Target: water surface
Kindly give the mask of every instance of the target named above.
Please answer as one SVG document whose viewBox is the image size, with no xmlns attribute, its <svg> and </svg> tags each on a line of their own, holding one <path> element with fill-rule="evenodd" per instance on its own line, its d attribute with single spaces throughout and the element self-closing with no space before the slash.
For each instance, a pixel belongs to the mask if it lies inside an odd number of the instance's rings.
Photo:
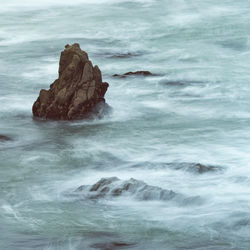
<svg viewBox="0 0 250 250">
<path fill-rule="evenodd" d="M 0 249 L 9 249 L 189 249 L 250 249 L 250 216 L 249 212 L 250 172 L 250 100 L 250 64 L 249 60 L 250 52 L 250 3 L 246 0 L 233 1 L 195 0 L 190 1 L 180 0 L 89 1 L 85 0 L 70 1 L 34 1 L 2 0 L 0 11 L 0 133 L 10 137 L 11 141 L 0 142 Z M 101 68 L 104 80 L 110 84 L 106 97 L 107 102 L 113 109 L 112 113 L 101 120 L 65 122 L 41 121 L 32 118 L 31 108 L 41 88 L 47 88 L 57 77 L 58 61 L 65 44 L 78 42 L 83 50 L 87 51 L 92 62 Z M 159 200 L 145 201 L 128 195 L 92 200 L 75 196 L 73 191 L 82 185 L 92 185 L 102 178 L 114 176 L 126 180 L 134 178 L 150 185 L 173 191 L 186 197 L 199 197 L 202 202 L 186 202 L 178 203 Z M 146 69 L 158 75 L 153 77 L 139 77 L 115 78 L 111 75 Z M 189 165 L 198 163 L 215 167 L 215 171 L 200 173 Z"/>
</svg>

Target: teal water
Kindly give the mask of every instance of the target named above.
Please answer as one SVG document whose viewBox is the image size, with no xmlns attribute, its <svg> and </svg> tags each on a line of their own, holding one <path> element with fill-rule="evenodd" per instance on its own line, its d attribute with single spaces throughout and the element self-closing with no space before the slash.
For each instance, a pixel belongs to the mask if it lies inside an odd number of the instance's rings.
<svg viewBox="0 0 250 250">
<path fill-rule="evenodd" d="M 13 140 L 0 143 L 0 249 L 158 249 L 207 249 L 211 250 L 250 249 L 250 154 L 250 60 L 250 3 L 246 0 L 233 1 L 195 0 L 137 0 L 131 1 L 115 0 L 39 1 L 1 0 L 0 13 L 0 134 L 9 136 Z M 93 63 L 98 65 L 102 71 L 104 80 L 110 84 L 105 100 L 112 108 L 112 113 L 100 120 L 65 122 L 46 122 L 33 119 L 31 108 L 41 88 L 47 88 L 57 77 L 59 55 L 65 44 L 77 42 L 88 54 Z M 82 185 L 92 185 L 102 178 L 114 176 L 126 180 L 133 177 L 148 184 L 170 190 L 188 197 L 199 196 L 201 203 L 176 203 L 159 200 L 143 201 L 130 196 L 108 197 L 94 201 L 75 196 L 73 191 Z M 137 70 L 148 70 L 159 75 L 151 78 L 133 77 L 121 79 L 113 78 L 112 75 Z M 199 163 L 216 167 L 218 171 L 199 174 L 189 169 L 188 163 Z"/>
</svg>

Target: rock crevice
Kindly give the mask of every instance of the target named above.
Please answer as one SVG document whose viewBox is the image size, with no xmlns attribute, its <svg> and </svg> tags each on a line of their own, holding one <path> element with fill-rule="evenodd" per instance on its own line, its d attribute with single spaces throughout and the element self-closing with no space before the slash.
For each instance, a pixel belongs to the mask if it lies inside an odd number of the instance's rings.
<svg viewBox="0 0 250 250">
<path fill-rule="evenodd" d="M 93 67 L 92 63 L 89 59 L 87 53 L 81 50 L 80 45 L 76 43 L 72 45 L 66 45 L 64 52 L 62 50 L 59 65 L 59 77 L 50 86 L 49 90 L 41 89 L 39 96 L 33 105 L 32 111 L 34 116 L 47 119 L 68 120 L 77 119 L 83 117 L 94 109 L 97 104 L 105 102 L 104 96 L 109 85 L 105 82 L 102 82 L 102 75 L 98 66 Z"/>
</svg>

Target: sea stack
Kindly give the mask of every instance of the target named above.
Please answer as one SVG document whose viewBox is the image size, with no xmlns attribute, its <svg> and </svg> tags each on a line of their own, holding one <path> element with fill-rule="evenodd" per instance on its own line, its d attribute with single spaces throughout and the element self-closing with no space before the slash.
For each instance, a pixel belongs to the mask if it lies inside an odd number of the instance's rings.
<svg viewBox="0 0 250 250">
<path fill-rule="evenodd" d="M 102 75 L 98 66 L 93 66 L 91 62 L 88 58 L 88 54 L 80 49 L 80 45 L 76 43 L 72 45 L 66 45 L 64 51 L 61 52 L 59 67 L 59 77 L 50 86 L 49 90 L 41 89 L 39 96 L 33 105 L 32 111 L 34 116 L 47 119 L 62 120 L 69 120 L 81 118 L 89 113 L 101 103 L 105 103 L 104 96 L 109 85 L 105 82 L 102 82 Z"/>
</svg>

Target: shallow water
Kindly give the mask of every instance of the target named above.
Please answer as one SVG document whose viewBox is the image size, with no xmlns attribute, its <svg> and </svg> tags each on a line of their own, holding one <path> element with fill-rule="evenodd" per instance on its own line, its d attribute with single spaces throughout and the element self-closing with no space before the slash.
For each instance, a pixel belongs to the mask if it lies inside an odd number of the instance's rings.
<svg viewBox="0 0 250 250">
<path fill-rule="evenodd" d="M 250 100 L 250 64 L 249 60 L 250 50 L 250 5 L 249 1 L 179 0 L 90 1 L 86 0 L 69 1 L 34 1 L 2 0 L 0 11 L 0 133 L 13 139 L 0 142 L 0 249 L 197 249 L 250 249 L 250 201 L 249 197 L 250 187 Z M 41 88 L 47 88 L 57 77 L 59 55 L 65 44 L 78 42 L 83 50 L 87 51 L 92 62 L 101 68 L 104 80 L 110 84 L 105 100 L 112 108 L 112 112 L 101 120 L 65 122 L 45 122 L 32 118 L 31 108 Z M 94 200 L 76 196 L 74 191 L 81 185 L 92 185 L 102 178 L 114 176 L 126 180 L 133 178 L 159 188 L 173 191 L 186 197 L 199 197 L 201 202 L 176 202 L 157 200 L 141 200 L 129 195 L 114 197 L 109 196 Z M 153 77 L 139 77 L 115 78 L 111 75 L 146 69 L 158 75 Z M 214 171 L 200 172 L 194 166 L 198 163 L 214 167 Z"/>
</svg>

